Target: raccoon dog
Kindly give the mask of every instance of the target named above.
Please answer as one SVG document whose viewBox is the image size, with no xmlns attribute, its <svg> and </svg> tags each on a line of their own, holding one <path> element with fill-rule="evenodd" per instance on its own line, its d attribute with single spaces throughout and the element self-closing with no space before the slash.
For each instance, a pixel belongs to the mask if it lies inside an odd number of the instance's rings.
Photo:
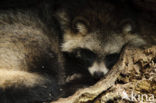
<svg viewBox="0 0 156 103">
<path fill-rule="evenodd" d="M 46 26 L 42 23 L 38 16 L 30 12 L 26 11 L 0 11 L 0 103 L 38 103 L 46 101 L 54 100 L 58 97 L 60 93 L 59 86 L 61 83 L 59 82 L 60 78 L 59 77 L 63 63 L 60 58 L 61 58 L 60 50 L 58 44 L 58 34 L 56 34 L 55 30 L 51 28 L 51 31 L 47 30 Z"/>
<path fill-rule="evenodd" d="M 52 28 L 47 27 L 36 15 L 30 12 L 22 12 L 24 11 L 16 12 L 11 11 L 5 12 L 1 11 L 0 16 L 0 89 L 1 93 L 0 98 L 0 103 L 33 103 L 45 101 L 54 100 L 59 97 L 60 91 L 59 92 L 60 86 L 64 81 L 64 77 L 63 73 L 64 63 L 65 61 L 65 74 L 70 76 L 74 78 L 73 74 L 82 74 L 79 76 L 84 76 L 78 83 L 82 84 L 88 83 L 89 85 L 96 81 L 103 77 L 116 62 L 118 58 L 123 47 L 126 45 L 137 47 L 139 47 L 146 44 L 146 42 L 141 36 L 137 34 L 137 24 L 135 18 L 135 14 L 132 10 L 128 9 L 123 5 L 119 3 L 112 0 L 76 0 L 72 1 L 68 0 L 55 12 L 55 17 L 59 23 L 61 31 L 62 31 L 61 35 L 57 32 L 55 23 L 47 24 Z M 72 78 L 66 78 L 66 83 L 71 82 Z M 46 23 L 49 23 L 50 16 Z M 71 91 L 73 92 L 77 85 Z"/>
<path fill-rule="evenodd" d="M 62 6 L 62 10 L 59 10 L 57 14 L 58 15 L 58 19 L 60 22 L 64 33 L 63 37 L 62 50 L 63 51 L 66 58 L 68 58 L 69 63 L 66 63 L 66 66 L 71 69 L 68 69 L 82 74 L 93 77 L 97 80 L 105 75 L 109 70 L 116 62 L 117 61 L 121 51 L 123 47 L 127 45 L 135 47 L 140 47 L 146 44 L 146 42 L 141 36 L 137 34 L 138 30 L 137 26 L 136 15 L 135 10 L 129 8 L 120 2 L 111 0 L 82 0 L 84 1 L 77 0 L 73 1 L 75 2 L 69 4 L 68 6 L 68 2 Z M 68 72 L 66 73 L 70 73 L 72 72 Z M 81 5 L 76 5 L 79 4 Z"/>
</svg>

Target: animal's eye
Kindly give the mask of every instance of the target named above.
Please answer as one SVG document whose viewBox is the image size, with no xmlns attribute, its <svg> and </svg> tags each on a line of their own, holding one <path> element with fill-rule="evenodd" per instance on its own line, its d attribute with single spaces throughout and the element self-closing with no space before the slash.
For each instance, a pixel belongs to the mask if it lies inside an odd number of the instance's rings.
<svg viewBox="0 0 156 103">
<path fill-rule="evenodd" d="M 76 51 L 75 49 L 75 54 L 76 58 L 78 58 L 84 60 L 86 62 L 93 62 L 95 60 L 96 56 L 97 55 L 93 52 L 87 49 L 77 49 Z"/>
<path fill-rule="evenodd" d="M 105 57 L 105 61 L 107 68 L 110 68 L 108 69 L 112 68 L 112 67 L 117 61 L 120 55 L 121 54 L 115 53 L 113 54 L 108 55 Z"/>
</svg>

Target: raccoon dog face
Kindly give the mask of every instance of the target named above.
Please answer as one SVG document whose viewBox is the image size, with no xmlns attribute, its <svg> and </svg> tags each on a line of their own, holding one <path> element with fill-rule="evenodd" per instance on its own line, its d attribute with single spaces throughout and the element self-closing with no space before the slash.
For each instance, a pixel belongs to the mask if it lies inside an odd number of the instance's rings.
<svg viewBox="0 0 156 103">
<path fill-rule="evenodd" d="M 134 22 L 129 15 L 126 14 L 130 13 L 118 5 L 109 2 L 95 1 L 91 1 L 81 6 L 81 8 L 71 11 L 71 12 L 64 10 L 58 13 L 58 17 L 63 29 L 64 33 L 63 37 L 62 50 L 64 52 L 70 53 L 80 60 L 81 60 L 85 63 L 89 64 L 87 68 L 87 69 L 91 75 L 97 78 L 99 78 L 105 75 L 109 70 L 115 64 L 118 59 L 120 52 L 124 45 L 128 44 L 129 45 L 139 46 L 143 44 L 145 44 L 144 40 L 140 37 L 134 32 L 135 27 L 135 23 Z"/>
</svg>

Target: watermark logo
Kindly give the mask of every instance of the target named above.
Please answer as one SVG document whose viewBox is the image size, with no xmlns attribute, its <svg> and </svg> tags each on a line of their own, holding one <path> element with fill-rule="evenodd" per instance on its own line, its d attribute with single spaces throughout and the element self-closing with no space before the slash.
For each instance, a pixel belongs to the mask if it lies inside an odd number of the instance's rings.
<svg viewBox="0 0 156 103">
<path fill-rule="evenodd" d="M 126 91 L 123 91 L 122 94 L 122 99 L 124 99 L 136 102 L 154 102 L 155 100 L 154 94 L 137 94 L 132 91 L 131 94 L 127 94 Z"/>
</svg>

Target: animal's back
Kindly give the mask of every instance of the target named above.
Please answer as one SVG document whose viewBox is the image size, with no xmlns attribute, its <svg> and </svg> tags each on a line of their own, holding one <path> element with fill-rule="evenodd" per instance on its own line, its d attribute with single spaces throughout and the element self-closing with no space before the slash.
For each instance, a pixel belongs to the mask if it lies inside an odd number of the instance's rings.
<svg viewBox="0 0 156 103">
<path fill-rule="evenodd" d="M 50 33 L 45 29 L 45 25 L 40 21 L 38 17 L 34 15 L 29 12 L 23 12 L 19 11 L 9 12 L 11 11 L 3 13 L 1 11 L 0 18 L 0 91 L 1 89 L 0 102 L 3 103 L 26 103 L 46 101 L 54 99 L 57 97 L 59 92 L 57 72 L 59 71 L 60 66 L 59 62 L 57 58 L 58 58 L 57 50 L 54 50 L 56 45 L 57 45 L 57 41 L 52 38 L 53 40 L 49 39 L 49 35 Z"/>
</svg>

